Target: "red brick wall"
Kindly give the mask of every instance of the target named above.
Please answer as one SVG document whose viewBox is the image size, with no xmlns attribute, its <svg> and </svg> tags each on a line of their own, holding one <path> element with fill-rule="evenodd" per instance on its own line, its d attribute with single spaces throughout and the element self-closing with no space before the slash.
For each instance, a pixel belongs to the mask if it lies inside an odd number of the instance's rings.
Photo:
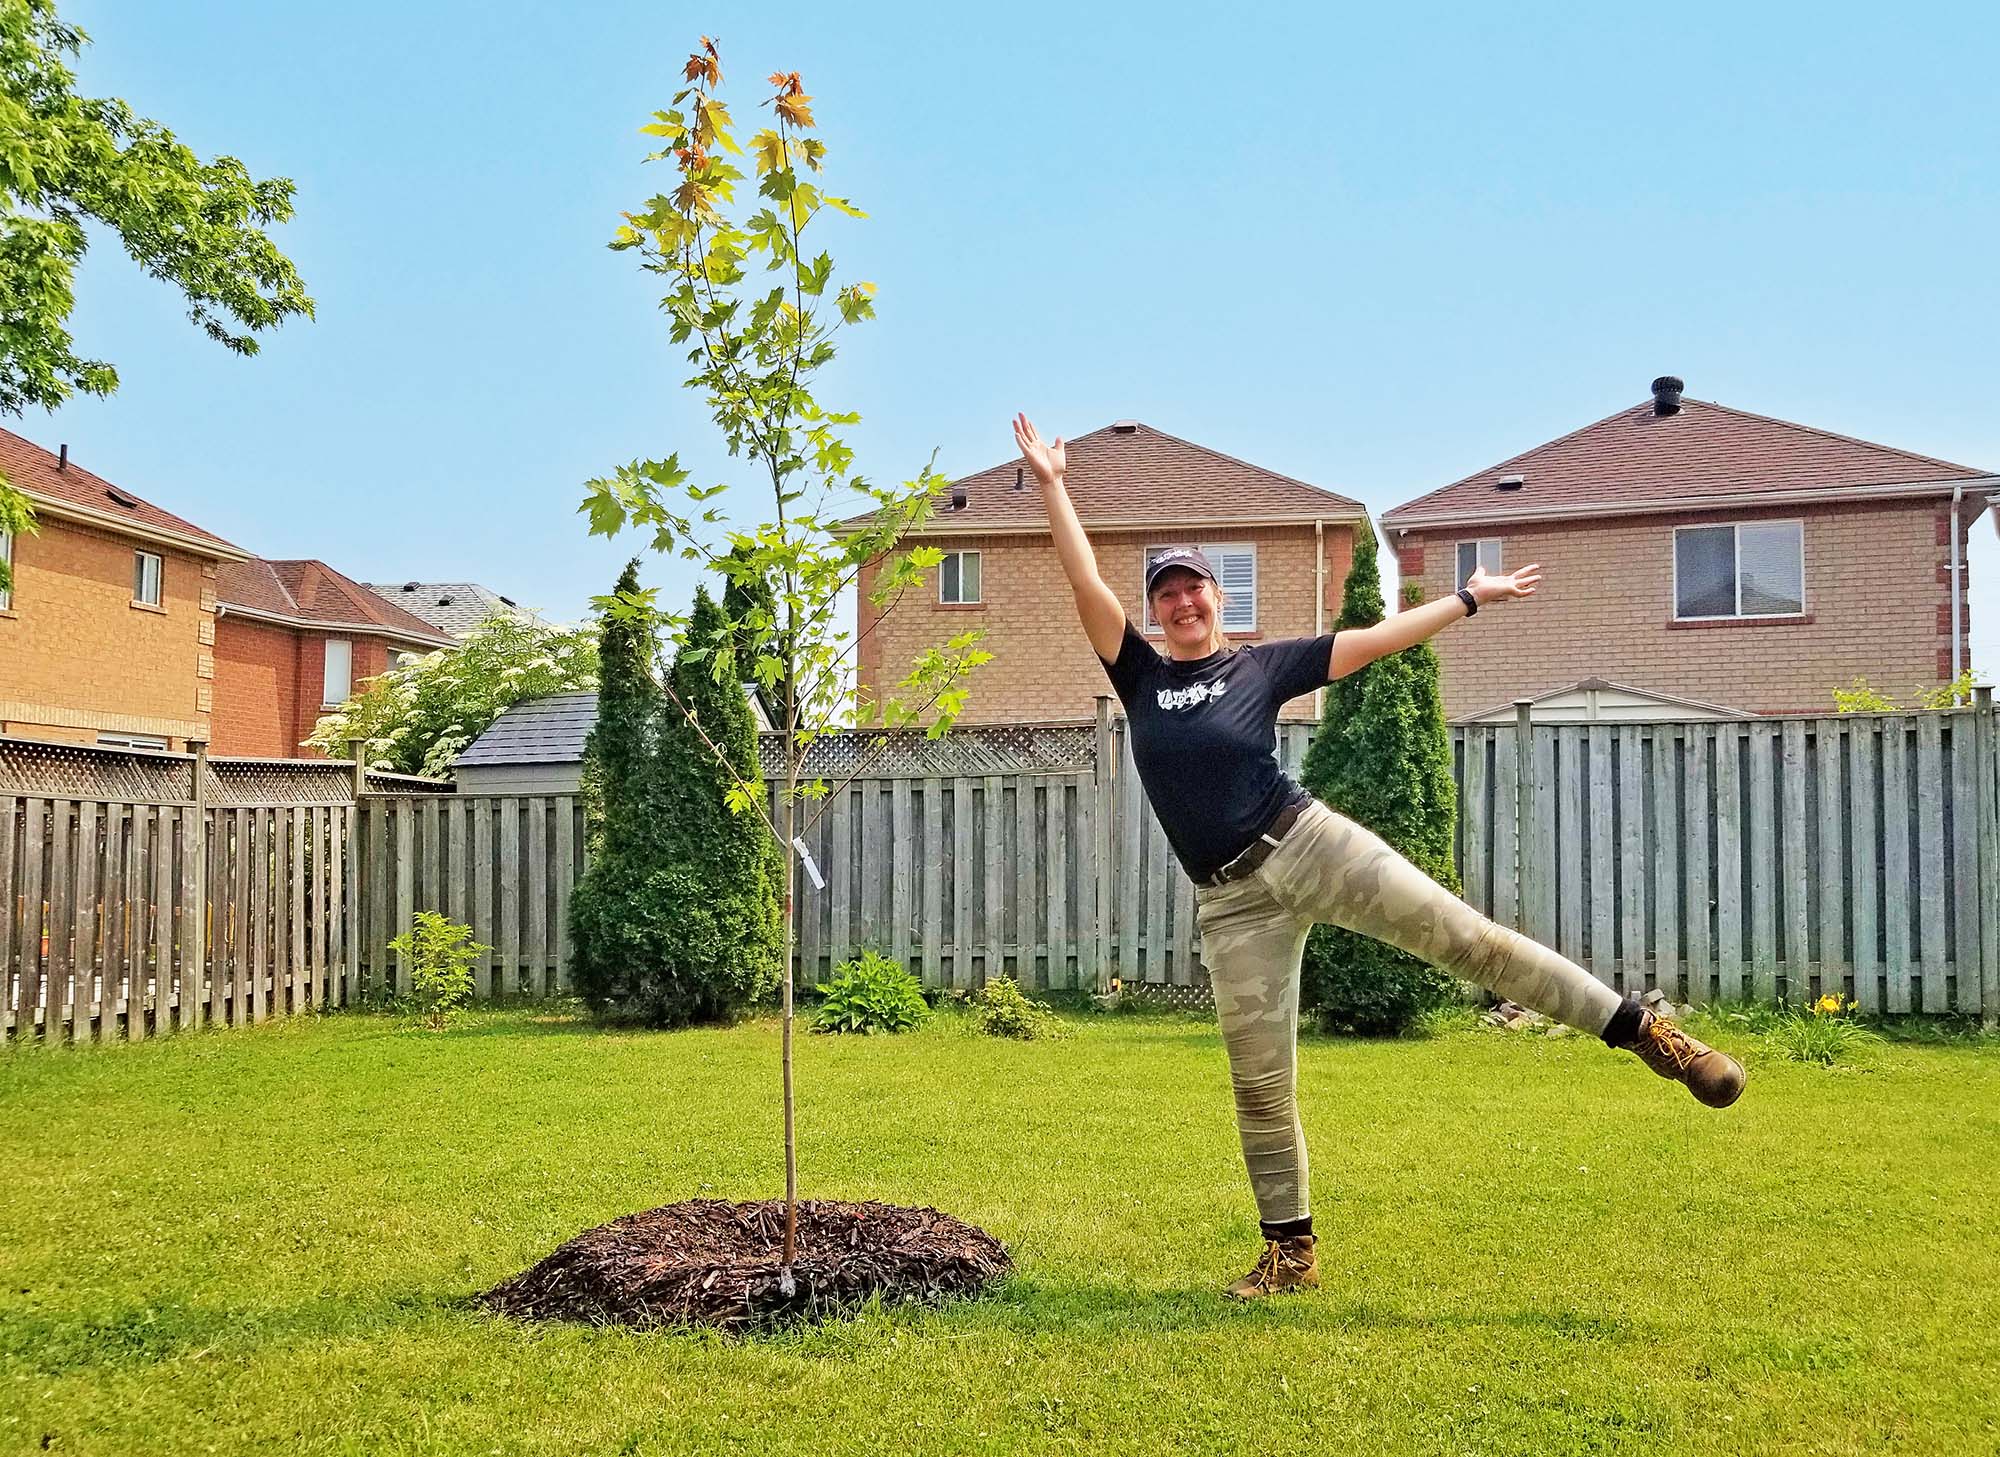
<svg viewBox="0 0 2000 1457">
<path fill-rule="evenodd" d="M 1074 602 L 1049 537 L 1045 534 L 940 538 L 934 543 L 946 551 L 981 550 L 983 603 L 964 606 L 938 603 L 935 571 L 921 589 L 912 589 L 877 626 L 879 611 L 867 599 L 876 579 L 873 566 L 862 574 L 859 629 L 867 632 L 856 655 L 861 686 L 871 694 L 894 686 L 918 653 L 969 629 L 982 628 L 994 660 L 974 673 L 964 723 L 986 723 L 1089 718 L 1109 684 L 1075 615 Z M 1312 635 L 1315 630 L 1314 590 L 1317 558 L 1314 529 L 1309 525 L 1205 532 L 1206 540 L 1257 546 L 1258 631 L 1234 638 L 1243 642 Z M 1142 624 L 1141 584 L 1145 549 L 1178 540 L 1172 532 L 1098 532 L 1091 537 L 1105 580 L 1124 595 L 1131 621 Z M 1325 627 L 1330 630 L 1352 553 L 1352 527 L 1325 527 Z M 1286 716 L 1309 718 L 1314 710 L 1311 697 L 1294 701 Z"/>
<path fill-rule="evenodd" d="M 15 588 L 9 608 L 0 612 L 0 732 L 92 743 L 99 732 L 134 732 L 166 737 L 175 749 L 206 732 L 211 688 L 215 564 L 212 560 L 65 520 L 45 511 L 38 520 L 39 532 L 14 542 Z M 134 605 L 134 553 L 141 548 L 162 557 L 162 600 L 159 607 Z"/>
<path fill-rule="evenodd" d="M 323 711 L 325 634 L 268 623 L 225 613 L 218 624 L 216 705 L 212 752 L 219 755 L 304 758 L 324 757 L 302 743 Z M 355 687 L 386 669 L 389 646 L 379 638 L 335 633 L 351 642 L 352 680 Z"/>
<path fill-rule="evenodd" d="M 1754 712 L 1831 712 L 1832 690 L 1860 676 L 1901 702 L 1949 677 L 1949 512 L 1936 501 L 1862 503 L 1765 511 L 1525 524 L 1502 529 L 1410 531 L 1395 542 L 1403 577 L 1420 582 L 1427 600 L 1452 591 L 1458 540 L 1499 537 L 1504 570 L 1541 562 L 1546 580 L 1532 601 L 1496 606 L 1438 636 L 1447 714 L 1461 717 L 1592 677 Z M 1673 527 L 1761 519 L 1802 519 L 1807 617 L 1796 622 L 1673 624 Z"/>
</svg>

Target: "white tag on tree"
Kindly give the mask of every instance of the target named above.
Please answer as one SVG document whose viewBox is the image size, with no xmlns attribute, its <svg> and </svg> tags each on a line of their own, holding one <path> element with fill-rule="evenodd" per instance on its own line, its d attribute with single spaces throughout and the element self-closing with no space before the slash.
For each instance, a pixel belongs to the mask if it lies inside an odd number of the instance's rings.
<svg viewBox="0 0 2000 1457">
<path fill-rule="evenodd" d="M 815 889 L 823 891 L 826 883 L 809 850 L 801 837 L 795 837 L 792 843 L 802 859 L 803 866 Z"/>
</svg>

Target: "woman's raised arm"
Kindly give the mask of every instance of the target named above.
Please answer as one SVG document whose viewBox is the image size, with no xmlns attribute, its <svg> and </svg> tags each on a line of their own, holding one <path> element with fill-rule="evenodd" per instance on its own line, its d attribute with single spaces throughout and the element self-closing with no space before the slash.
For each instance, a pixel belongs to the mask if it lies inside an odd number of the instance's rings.
<svg viewBox="0 0 2000 1457">
<path fill-rule="evenodd" d="M 1013 423 L 1016 442 L 1041 487 L 1058 556 L 1073 591 L 1078 615 L 1093 649 L 1103 659 L 1115 662 L 1121 648 L 1126 627 L 1126 614 L 1118 596 L 1102 579 L 1091 547 L 1068 496 L 1065 483 L 1066 454 L 1061 438 L 1045 444 L 1025 414 L 1018 414 Z"/>
</svg>

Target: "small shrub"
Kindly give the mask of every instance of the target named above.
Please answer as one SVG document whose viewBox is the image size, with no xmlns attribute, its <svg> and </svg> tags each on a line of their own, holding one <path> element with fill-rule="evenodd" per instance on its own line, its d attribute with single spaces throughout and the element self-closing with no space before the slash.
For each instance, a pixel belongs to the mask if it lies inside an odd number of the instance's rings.
<svg viewBox="0 0 2000 1457">
<path fill-rule="evenodd" d="M 1785 1059 L 1824 1066 L 1864 1060 L 1883 1039 L 1853 1019 L 1854 1004 L 1833 993 L 1820 998 L 1803 1012 L 1780 1013 L 1766 1034 L 1767 1043 Z"/>
<path fill-rule="evenodd" d="M 929 1011 L 920 981 L 903 966 L 871 951 L 835 967 L 834 978 L 816 987 L 823 998 L 812 1020 L 812 1030 L 827 1033 L 898 1033 L 918 1025 Z"/>
<path fill-rule="evenodd" d="M 451 921 L 438 911 L 417 911 L 411 928 L 389 942 L 389 950 L 409 958 L 411 966 L 410 1000 L 430 1030 L 442 1030 L 470 997 L 473 985 L 470 964 L 491 948 L 471 940 L 471 926 Z"/>
<path fill-rule="evenodd" d="M 1027 997 L 1013 978 L 997 978 L 987 982 L 977 1002 L 979 1029 L 988 1035 L 1027 1040 L 1053 1040 L 1067 1035 L 1069 1029 L 1047 1004 Z"/>
</svg>

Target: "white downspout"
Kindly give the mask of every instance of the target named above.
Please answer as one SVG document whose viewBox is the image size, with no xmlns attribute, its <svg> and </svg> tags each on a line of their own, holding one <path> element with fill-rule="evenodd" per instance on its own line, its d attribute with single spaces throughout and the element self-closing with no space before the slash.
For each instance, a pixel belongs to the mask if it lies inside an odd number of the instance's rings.
<svg viewBox="0 0 2000 1457">
<path fill-rule="evenodd" d="M 1960 513 L 1963 494 L 1963 482 L 1954 484 L 1950 520 L 1951 542 L 1951 677 L 1954 684 L 1963 672 L 1962 655 L 1962 575 L 1963 569 L 1960 524 Z"/>
<path fill-rule="evenodd" d="M 1314 522 L 1316 553 L 1315 594 L 1315 638 L 1325 633 L 1325 573 L 1326 569 L 1323 526 L 1323 520 L 1315 518 Z M 1314 715 L 1316 722 L 1323 712 L 1323 688 L 1314 692 Z"/>
</svg>

